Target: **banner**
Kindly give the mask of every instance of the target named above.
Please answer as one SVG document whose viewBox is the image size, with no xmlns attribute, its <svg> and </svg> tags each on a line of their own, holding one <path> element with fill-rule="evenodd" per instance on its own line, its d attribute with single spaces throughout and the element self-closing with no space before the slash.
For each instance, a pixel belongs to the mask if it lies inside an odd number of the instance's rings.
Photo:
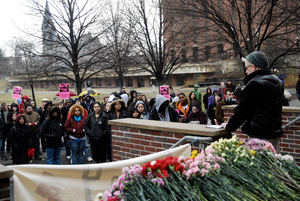
<svg viewBox="0 0 300 201">
<path fill-rule="evenodd" d="M 175 157 L 184 156 L 187 158 L 191 156 L 191 146 L 188 144 L 156 153 L 126 160 L 100 164 L 76 165 L 32 165 L 34 164 L 6 166 L 14 170 L 14 197 L 16 201 L 22 200 L 39 201 L 70 201 L 77 200 L 94 201 L 96 194 L 100 192 L 103 194 L 106 190 L 110 190 L 113 183 L 117 181 L 118 177 L 122 174 L 123 167 L 133 166 L 136 164 L 142 165 L 150 161 L 164 158 L 171 155 Z"/>
<path fill-rule="evenodd" d="M 13 91 L 12 98 L 16 99 L 20 99 L 21 98 L 22 88 L 23 87 L 15 86 L 14 85 Z"/>
<path fill-rule="evenodd" d="M 167 85 L 163 86 L 160 86 L 160 94 L 164 96 L 169 100 L 170 100 L 169 90 L 169 86 Z"/>
<path fill-rule="evenodd" d="M 59 92 L 60 90 L 59 96 L 60 94 L 60 99 L 69 99 L 70 96 L 69 91 L 69 83 L 62 83 L 60 84 L 59 85 Z"/>
</svg>

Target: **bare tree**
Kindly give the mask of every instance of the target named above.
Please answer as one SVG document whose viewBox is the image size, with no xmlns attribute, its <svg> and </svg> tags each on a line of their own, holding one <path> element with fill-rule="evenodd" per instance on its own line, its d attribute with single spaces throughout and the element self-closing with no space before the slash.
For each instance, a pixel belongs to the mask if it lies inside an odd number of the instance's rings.
<svg viewBox="0 0 300 201">
<path fill-rule="evenodd" d="M 5 79 L 5 76 L 12 71 L 11 70 L 8 60 L 8 59 L 5 54 L 5 51 L 4 50 L 0 48 L 0 70 L 2 74 L 2 79 Z"/>
<path fill-rule="evenodd" d="M 140 70 L 146 71 L 156 78 L 158 86 L 163 85 L 171 74 L 180 67 L 182 63 L 186 62 L 183 51 L 190 40 L 189 33 L 185 26 L 175 26 L 177 21 L 182 20 L 178 17 L 176 17 L 176 13 L 172 12 L 171 8 L 173 4 L 171 0 L 154 0 L 156 1 L 148 0 L 132 0 L 133 5 L 129 11 L 131 19 L 135 21 L 134 31 L 132 34 L 134 35 L 140 55 L 139 66 Z"/>
<path fill-rule="evenodd" d="M 219 0 L 179 0 L 184 6 L 181 8 L 176 8 L 179 12 L 185 11 L 186 15 L 196 18 L 207 23 L 198 23 L 199 34 L 202 29 L 202 35 L 210 35 L 209 39 L 205 42 L 216 45 L 223 43 L 221 50 L 225 47 L 224 52 L 228 52 L 233 51 L 236 56 L 244 57 L 251 52 L 256 51 L 265 51 L 270 59 L 270 68 L 278 67 L 282 67 L 282 62 L 285 58 L 298 52 L 299 39 L 297 41 L 299 22 L 298 16 L 300 11 L 300 2 L 291 0 L 229 0 L 225 1 Z M 243 64 L 241 69 L 245 70 Z"/>
<path fill-rule="evenodd" d="M 111 24 L 106 27 L 109 27 L 106 32 L 106 42 L 110 45 L 108 49 L 110 60 L 116 65 L 111 69 L 117 74 L 118 78 L 118 83 L 124 84 L 124 75 L 128 73 L 128 69 L 136 65 L 136 61 L 135 60 L 138 55 L 136 46 L 136 42 L 132 34 L 134 29 L 135 23 L 130 17 L 128 19 L 126 16 L 126 12 L 123 8 L 126 2 L 124 1 L 119 1 L 115 2 L 111 2 L 109 5 L 109 12 L 107 21 Z"/>
<path fill-rule="evenodd" d="M 15 68 L 14 69 L 15 75 L 20 76 L 20 78 L 27 81 L 28 82 L 31 89 L 33 100 L 36 101 L 35 99 L 34 86 L 34 81 L 36 81 L 36 79 L 41 77 L 41 72 L 42 62 L 43 64 L 42 58 L 37 56 L 36 52 L 36 48 L 33 42 L 30 42 L 22 39 L 18 39 L 16 38 L 10 42 L 11 47 L 14 53 L 17 67 Z"/>
<path fill-rule="evenodd" d="M 92 76 L 106 69 L 111 68 L 114 64 L 108 58 L 107 46 L 105 45 L 102 37 L 105 30 L 104 23 L 104 19 L 102 18 L 101 7 L 104 6 L 102 1 L 97 1 L 87 0 L 83 1 L 75 0 L 64 0 L 60 1 L 52 0 L 46 1 L 46 6 L 41 5 L 38 0 L 28 0 L 33 14 L 43 20 L 42 31 L 42 36 L 39 35 L 39 32 L 36 34 L 31 31 L 28 32 L 42 42 L 43 50 L 39 55 L 46 61 L 43 73 L 44 72 L 46 76 L 62 76 L 75 83 L 77 92 L 78 93 L 82 93 L 82 84 Z M 49 12 L 51 7 L 53 12 Z"/>
</svg>

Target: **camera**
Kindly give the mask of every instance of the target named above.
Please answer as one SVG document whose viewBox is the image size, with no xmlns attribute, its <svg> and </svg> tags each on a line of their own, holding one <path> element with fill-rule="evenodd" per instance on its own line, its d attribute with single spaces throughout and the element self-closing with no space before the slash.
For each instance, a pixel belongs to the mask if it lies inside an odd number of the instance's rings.
<svg viewBox="0 0 300 201">
<path fill-rule="evenodd" d="M 234 98 L 228 98 L 226 102 L 226 105 L 232 105 L 235 101 L 236 103 L 236 99 Z"/>
</svg>

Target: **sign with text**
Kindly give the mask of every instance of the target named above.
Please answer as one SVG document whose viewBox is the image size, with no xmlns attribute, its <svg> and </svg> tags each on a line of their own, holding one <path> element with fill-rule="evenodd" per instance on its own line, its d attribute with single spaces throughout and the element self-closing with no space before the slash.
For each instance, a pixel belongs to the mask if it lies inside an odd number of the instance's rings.
<svg viewBox="0 0 300 201">
<path fill-rule="evenodd" d="M 60 99 L 69 99 L 70 96 L 69 91 L 69 83 L 61 83 L 60 85 L 59 83 L 59 89 L 60 91 L 59 96 L 60 94 Z"/>
<path fill-rule="evenodd" d="M 12 98 L 17 99 L 21 98 L 22 87 L 16 86 L 14 86 L 13 91 Z"/>
<path fill-rule="evenodd" d="M 169 86 L 167 85 L 163 85 L 165 86 L 160 86 L 160 94 L 164 96 L 169 100 L 170 100 L 169 90 Z"/>
<path fill-rule="evenodd" d="M 14 200 L 47 201 L 61 201 L 84 200 L 91 201 L 95 199 L 96 194 L 100 192 L 103 194 L 106 190 L 110 190 L 113 183 L 117 181 L 122 172 L 123 167 L 133 166 L 136 164 L 142 165 L 150 161 L 164 158 L 168 156 L 172 156 L 176 157 L 183 156 L 187 158 L 191 156 L 191 146 L 188 144 L 175 148 L 152 154 L 126 160 L 107 163 L 79 165 L 53 165 L 35 164 L 17 165 L 7 166 L 14 171 Z"/>
</svg>

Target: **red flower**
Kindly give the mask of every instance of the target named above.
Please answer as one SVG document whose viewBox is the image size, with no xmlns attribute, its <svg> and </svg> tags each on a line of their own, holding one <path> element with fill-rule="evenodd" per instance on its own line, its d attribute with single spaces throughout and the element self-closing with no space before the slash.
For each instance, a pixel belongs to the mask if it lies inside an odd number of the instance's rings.
<svg viewBox="0 0 300 201">
<path fill-rule="evenodd" d="M 163 176 L 168 178 L 169 176 L 168 171 L 166 170 L 162 170 L 162 172 Z"/>
<path fill-rule="evenodd" d="M 151 168 L 151 164 L 150 163 L 152 162 L 148 162 L 142 166 L 142 171 L 141 171 L 144 177 L 146 175 L 148 171 L 148 168 Z"/>
<path fill-rule="evenodd" d="M 108 201 L 120 201 L 121 199 L 117 197 L 112 197 L 107 200 Z"/>
</svg>

